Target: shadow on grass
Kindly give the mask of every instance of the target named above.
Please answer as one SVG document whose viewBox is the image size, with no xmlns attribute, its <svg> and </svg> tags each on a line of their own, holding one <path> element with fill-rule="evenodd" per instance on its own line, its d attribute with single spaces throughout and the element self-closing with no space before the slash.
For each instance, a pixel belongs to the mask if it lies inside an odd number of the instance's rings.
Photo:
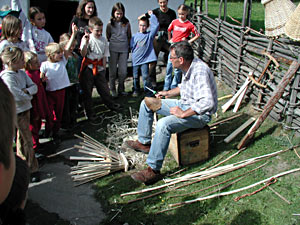
<svg viewBox="0 0 300 225">
<path fill-rule="evenodd" d="M 235 217 L 230 224 L 231 225 L 241 225 L 239 224 L 248 225 L 258 225 L 262 224 L 261 218 L 261 214 L 259 212 L 252 210 L 246 210 L 242 212 Z"/>
<path fill-rule="evenodd" d="M 97 197 L 102 203 L 103 208 L 107 210 L 106 214 L 108 215 L 106 220 L 101 223 L 102 224 L 122 225 L 126 223 L 131 224 L 192 224 L 200 217 L 206 214 L 207 203 L 197 203 L 189 205 L 168 212 L 160 213 L 158 212 L 165 209 L 166 204 L 163 204 L 165 200 L 165 195 L 160 195 L 128 204 L 127 201 L 142 197 L 154 193 L 152 192 L 138 195 L 134 195 L 134 197 L 129 197 L 119 198 L 120 194 L 143 188 L 149 188 L 135 182 L 128 176 L 119 177 L 119 176 L 103 186 L 101 185 L 97 186 Z M 117 203 L 110 203 L 116 200 Z"/>
<path fill-rule="evenodd" d="M 135 182 L 127 175 L 116 174 L 114 179 L 106 178 L 107 183 L 102 186 L 99 182 L 97 187 L 95 187 L 97 193 L 96 194 L 97 198 L 102 202 L 102 206 L 106 209 L 107 219 L 100 224 L 122 225 L 126 223 L 131 224 L 151 224 L 155 225 L 174 224 L 182 225 L 191 224 L 211 225 L 216 223 L 201 222 L 206 215 L 216 209 L 223 200 L 222 197 L 205 201 L 197 202 L 167 211 L 163 211 L 167 209 L 173 209 L 167 204 L 178 202 L 178 200 L 168 199 L 166 202 L 166 196 L 163 194 L 143 200 L 137 201 L 133 203 L 127 203 L 128 201 L 142 197 L 156 192 L 148 192 L 144 194 L 134 195 L 134 197 L 126 196 L 120 199 L 120 194 L 143 188 L 149 188 L 149 186 L 142 185 Z M 231 225 L 242 224 L 250 225 L 261 224 L 261 217 L 258 212 L 251 210 L 246 210 L 239 214 L 231 221 L 223 221 L 223 222 Z M 189 200 L 200 196 L 194 196 L 190 196 L 180 199 L 181 202 Z"/>
</svg>

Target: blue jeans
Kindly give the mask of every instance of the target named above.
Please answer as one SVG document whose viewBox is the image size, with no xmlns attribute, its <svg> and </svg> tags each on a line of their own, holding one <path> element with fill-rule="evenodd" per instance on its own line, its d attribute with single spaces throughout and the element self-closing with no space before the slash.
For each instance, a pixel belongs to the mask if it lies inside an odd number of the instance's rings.
<svg viewBox="0 0 300 225">
<path fill-rule="evenodd" d="M 140 106 L 137 131 L 138 133 L 138 139 L 140 143 L 145 144 L 151 144 L 150 150 L 146 163 L 154 170 L 160 170 L 162 166 L 165 156 L 167 152 L 172 132 L 173 133 L 181 132 L 190 128 L 202 128 L 211 120 L 211 116 L 207 115 L 194 115 L 187 118 L 181 119 L 175 116 L 170 114 L 170 108 L 172 107 L 179 106 L 182 110 L 186 110 L 190 108 L 191 105 L 181 104 L 179 100 L 175 99 L 162 99 L 162 104 L 161 108 L 156 113 L 166 116 L 158 120 L 154 137 L 151 143 L 153 116 L 154 115 L 153 111 L 148 108 L 143 100 Z"/>
<path fill-rule="evenodd" d="M 180 82 L 181 84 L 182 72 L 180 69 L 175 68 L 174 71 L 174 77 L 172 81 L 172 74 L 173 70 L 172 63 L 170 60 L 170 55 L 169 53 L 167 66 L 166 70 L 166 74 L 164 83 L 164 87 L 163 90 L 169 90 L 177 87 Z"/>
<path fill-rule="evenodd" d="M 140 90 L 140 83 L 138 71 L 140 67 L 141 68 L 141 72 L 143 81 L 145 94 L 147 96 L 153 96 L 153 93 L 151 92 L 147 89 L 145 87 L 146 86 L 150 88 L 152 88 L 152 87 L 149 74 L 149 65 L 148 63 L 140 65 L 134 66 L 133 67 L 133 91 L 139 92 Z"/>
</svg>

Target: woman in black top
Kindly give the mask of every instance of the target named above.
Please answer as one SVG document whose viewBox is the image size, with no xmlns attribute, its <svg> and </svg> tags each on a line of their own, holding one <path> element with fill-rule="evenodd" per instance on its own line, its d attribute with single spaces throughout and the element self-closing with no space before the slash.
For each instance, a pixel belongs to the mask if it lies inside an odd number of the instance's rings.
<svg viewBox="0 0 300 225">
<path fill-rule="evenodd" d="M 158 0 L 159 8 L 153 9 L 153 13 L 157 18 L 159 22 L 159 29 L 153 43 L 155 52 L 158 57 L 160 51 L 164 51 L 165 55 L 166 62 L 168 57 L 170 44 L 168 42 L 168 32 L 167 30 L 171 22 L 175 19 L 176 19 L 176 12 L 168 7 L 168 0 Z M 149 72 L 153 87 L 156 87 L 156 66 L 157 62 L 154 62 L 149 64 Z"/>
<path fill-rule="evenodd" d="M 88 33 L 88 22 L 91 17 L 97 16 L 97 10 L 96 5 L 94 0 L 81 0 L 79 4 L 76 11 L 76 15 L 73 18 L 71 22 L 70 21 L 69 33 L 72 33 L 72 23 L 73 23 L 78 26 L 79 31 L 76 36 L 76 42 L 77 40 L 76 46 L 74 50 L 78 55 L 79 58 L 78 63 L 78 72 L 80 69 L 82 59 L 79 48 L 80 47 L 81 39 L 85 33 L 86 30 Z"/>
</svg>

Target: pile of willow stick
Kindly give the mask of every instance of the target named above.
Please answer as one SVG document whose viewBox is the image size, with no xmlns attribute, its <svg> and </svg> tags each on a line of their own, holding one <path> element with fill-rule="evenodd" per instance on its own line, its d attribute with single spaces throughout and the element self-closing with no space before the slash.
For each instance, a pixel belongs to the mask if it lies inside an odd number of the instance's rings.
<svg viewBox="0 0 300 225">
<path fill-rule="evenodd" d="M 241 150 L 230 156 L 226 159 L 216 165 L 209 168 L 205 168 L 196 172 L 191 173 L 172 179 L 165 179 L 165 184 L 131 192 L 121 194 L 121 197 L 132 195 L 136 195 L 144 193 L 152 192 L 151 194 L 128 201 L 127 203 L 130 203 L 149 198 L 165 193 L 169 192 L 173 192 L 178 189 L 212 178 L 220 176 L 237 170 L 262 161 L 271 158 L 295 148 L 300 146 L 293 146 L 293 147 L 264 155 L 252 158 L 224 166 L 219 166 L 231 159 L 242 151 Z M 192 200 L 185 202 L 181 202 L 168 205 L 172 207 L 178 206 L 204 200 L 216 197 L 221 196 L 237 193 L 248 189 L 254 187 L 267 181 L 272 178 L 276 178 L 292 173 L 300 171 L 300 168 L 294 169 L 280 173 L 251 185 L 228 192 L 220 193 L 213 195 L 209 195 L 213 193 L 219 192 L 229 186 L 239 181 L 247 175 L 256 170 L 264 166 L 266 163 L 254 169 L 248 171 L 240 175 L 231 178 L 227 180 L 192 193 L 187 193 L 183 195 L 194 194 L 210 188 L 218 186 L 219 188 L 215 191 L 210 192 L 205 196 Z M 227 183 L 224 187 L 220 187 L 220 185 L 224 184 Z M 182 195 L 175 195 L 173 197 L 184 196 Z M 231 184 L 227 182 L 234 180 Z"/>
<path fill-rule="evenodd" d="M 83 137 L 76 135 L 75 136 L 83 141 L 73 147 L 79 149 L 79 152 L 88 155 L 86 156 L 70 156 L 70 160 L 74 160 L 79 161 L 77 165 L 72 167 L 70 173 L 72 177 L 73 181 L 77 182 L 76 186 L 86 183 L 114 172 L 122 170 L 127 171 L 129 167 L 129 161 L 122 152 L 118 152 L 111 150 L 104 145 L 99 142 L 83 132 L 82 133 Z"/>
</svg>

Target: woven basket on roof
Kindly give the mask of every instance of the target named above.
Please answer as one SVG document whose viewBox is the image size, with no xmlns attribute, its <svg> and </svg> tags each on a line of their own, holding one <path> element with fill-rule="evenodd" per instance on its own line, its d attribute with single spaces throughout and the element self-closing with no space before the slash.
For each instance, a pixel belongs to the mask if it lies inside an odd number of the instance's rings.
<svg viewBox="0 0 300 225">
<path fill-rule="evenodd" d="M 292 14 L 288 20 L 285 26 L 285 30 L 284 30 L 286 35 L 292 39 L 299 41 L 300 39 L 300 4 L 299 4 L 296 9 Z"/>
<path fill-rule="evenodd" d="M 284 27 L 287 21 L 291 15 L 294 11 L 296 7 L 290 0 L 261 0 L 261 3 L 264 5 L 265 9 L 265 34 L 268 36 L 275 37 L 280 35 L 284 33 Z"/>
</svg>

